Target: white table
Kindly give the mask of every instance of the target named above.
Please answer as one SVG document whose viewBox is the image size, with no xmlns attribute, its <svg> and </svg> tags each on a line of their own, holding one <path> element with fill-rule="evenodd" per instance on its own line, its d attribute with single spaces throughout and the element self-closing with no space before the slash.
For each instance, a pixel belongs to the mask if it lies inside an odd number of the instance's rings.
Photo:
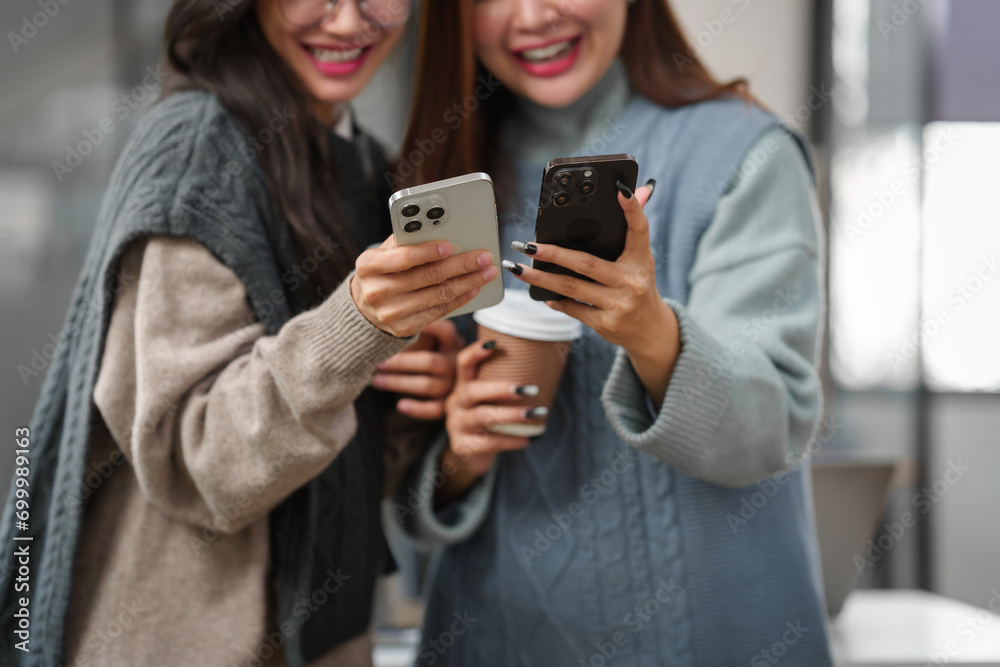
<svg viewBox="0 0 1000 667">
<path fill-rule="evenodd" d="M 375 634 L 376 641 L 373 652 L 373 667 L 412 667 L 417 656 L 420 633 L 419 629 L 384 630 L 378 630 Z"/>
<path fill-rule="evenodd" d="M 374 667 L 412 667 L 417 656 L 417 647 L 391 646 L 375 646 L 373 656 L 373 663 Z"/>
<path fill-rule="evenodd" d="M 840 614 L 829 625 L 836 667 L 923 667 L 927 665 L 974 665 L 978 667 L 1000 667 L 1000 616 L 987 610 L 938 595 L 916 590 L 855 590 L 848 597 Z M 990 593 L 986 591 L 983 601 L 984 606 L 989 604 Z M 992 607 L 1000 609 L 1000 599 Z"/>
</svg>

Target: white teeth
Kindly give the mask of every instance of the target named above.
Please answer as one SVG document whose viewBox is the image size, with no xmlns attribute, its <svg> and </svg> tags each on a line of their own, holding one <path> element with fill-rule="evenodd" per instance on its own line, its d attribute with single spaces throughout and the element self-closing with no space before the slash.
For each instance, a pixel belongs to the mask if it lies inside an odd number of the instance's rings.
<svg viewBox="0 0 1000 667">
<path fill-rule="evenodd" d="M 524 51 L 519 54 L 523 59 L 534 62 L 539 62 L 552 59 L 566 55 L 571 50 L 573 43 L 572 39 L 567 41 L 554 44 L 541 48 Z"/>
<path fill-rule="evenodd" d="M 340 63 L 353 61 L 359 58 L 363 52 L 363 48 L 359 48 L 350 50 L 335 50 L 321 49 L 314 47 L 309 47 L 310 52 L 315 58 L 321 62 Z"/>
</svg>

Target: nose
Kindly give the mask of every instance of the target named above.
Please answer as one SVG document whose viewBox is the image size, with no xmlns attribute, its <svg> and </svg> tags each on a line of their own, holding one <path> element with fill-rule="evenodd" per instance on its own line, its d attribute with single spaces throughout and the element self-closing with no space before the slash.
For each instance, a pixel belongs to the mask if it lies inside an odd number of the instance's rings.
<svg viewBox="0 0 1000 667">
<path fill-rule="evenodd" d="M 362 41 L 364 37 L 372 31 L 373 26 L 360 11 L 359 0 L 339 0 L 336 5 L 335 11 L 321 23 L 320 29 L 327 34 L 342 40 L 349 40 Z"/>
<path fill-rule="evenodd" d="M 513 4 L 511 15 L 511 27 L 527 32 L 542 32 L 556 25 L 562 18 L 561 14 L 555 3 L 548 0 L 510 0 Z"/>
</svg>

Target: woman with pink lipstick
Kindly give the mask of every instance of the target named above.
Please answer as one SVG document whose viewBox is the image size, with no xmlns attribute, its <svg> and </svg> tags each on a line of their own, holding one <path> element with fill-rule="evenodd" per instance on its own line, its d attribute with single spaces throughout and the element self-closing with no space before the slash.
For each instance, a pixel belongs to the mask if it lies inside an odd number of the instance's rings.
<svg viewBox="0 0 1000 667">
<path fill-rule="evenodd" d="M 168 91 L 132 136 L 113 175 L 88 256 L 34 420 L 19 436 L 32 453 L 30 477 L 32 523 L 23 543 L 5 537 L 0 572 L 0 665 L 9 666 L 371 665 L 369 630 L 374 580 L 391 565 L 380 523 L 388 396 L 366 388 L 379 363 L 406 349 L 426 326 L 445 348 L 456 343 L 452 328 L 430 323 L 467 302 L 498 273 L 487 252 L 455 253 L 446 242 L 396 249 L 387 220 L 386 155 L 355 124 L 347 104 L 361 90 L 398 40 L 410 10 L 407 0 L 175 0 L 165 28 Z M 425 396 L 431 404 L 448 394 L 454 374 L 446 359 Z M 12 577 L 25 557 L 6 545 L 30 546 L 30 592 Z M 13 614 L 30 594 L 30 635 L 21 651 L 15 632 L 25 627 Z M 3 525 L 12 526 L 25 497 L 11 495 Z"/>
<path fill-rule="evenodd" d="M 437 129 L 444 109 L 469 95 L 478 76 L 491 75 L 505 84 L 417 169 L 417 182 L 483 169 L 500 185 L 508 290 L 536 285 L 573 298 L 548 304 L 586 324 L 584 338 L 574 346 L 544 435 L 530 440 L 487 432 L 490 421 L 532 420 L 532 411 L 504 405 L 523 397 L 510 384 L 474 380 L 476 364 L 493 354 L 489 345 L 472 345 L 459 353 L 457 382 L 446 403 L 447 438 L 435 444 L 403 489 L 430 489 L 438 471 L 456 471 L 419 504 L 400 496 L 397 515 L 418 543 L 446 546 L 431 586 L 418 664 L 439 666 L 764 665 L 830 665 L 807 466 L 801 460 L 822 408 L 816 365 L 821 315 L 821 238 L 808 151 L 803 140 L 751 100 L 743 83 L 719 84 L 694 57 L 665 0 L 428 0 L 423 8 L 418 101 L 406 140 L 411 147 Z M 628 152 L 638 159 L 641 187 L 635 192 L 620 184 L 618 198 L 628 223 L 627 248 L 615 263 L 531 241 L 543 167 L 554 158 Z M 478 620 L 446 649 L 442 643 L 456 612 Z M 592 281 L 539 272 L 529 265 L 532 257 L 573 269 Z M 757 512 L 749 519 L 739 512 L 752 501 Z"/>
</svg>

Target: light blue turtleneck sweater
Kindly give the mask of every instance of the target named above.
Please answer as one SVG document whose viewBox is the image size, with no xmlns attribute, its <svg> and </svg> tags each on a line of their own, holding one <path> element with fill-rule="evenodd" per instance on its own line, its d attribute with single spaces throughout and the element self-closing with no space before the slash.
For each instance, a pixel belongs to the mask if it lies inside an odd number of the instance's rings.
<svg viewBox="0 0 1000 667">
<path fill-rule="evenodd" d="M 552 665 L 609 664 L 621 665 L 770 664 L 759 654 L 798 626 L 782 664 L 829 664 L 807 466 L 799 463 L 821 411 L 820 385 L 815 368 L 822 314 L 822 241 L 811 175 L 804 146 L 772 116 L 734 100 L 667 110 L 633 94 L 619 62 L 595 88 L 568 109 L 547 109 L 524 101 L 503 127 L 502 140 L 516 163 L 518 195 L 502 207 L 501 243 L 531 240 L 542 168 L 552 157 L 627 152 L 638 157 L 640 183 L 655 177 L 658 188 L 647 205 L 660 292 L 679 318 L 682 348 L 660 411 L 650 413 L 644 390 L 625 353 L 589 331 L 573 350 L 546 432 L 523 451 L 502 454 L 486 478 L 455 506 L 435 513 L 429 495 L 443 442 L 436 444 L 395 501 L 396 514 L 406 531 L 422 545 L 447 545 L 431 588 L 420 665 Z M 446 632 L 453 612 L 467 610 L 484 621 L 442 654 L 427 642 Z M 524 289 L 524 284 L 507 275 L 508 289 Z M 522 255 L 505 249 L 505 257 L 524 262 Z"/>
</svg>

